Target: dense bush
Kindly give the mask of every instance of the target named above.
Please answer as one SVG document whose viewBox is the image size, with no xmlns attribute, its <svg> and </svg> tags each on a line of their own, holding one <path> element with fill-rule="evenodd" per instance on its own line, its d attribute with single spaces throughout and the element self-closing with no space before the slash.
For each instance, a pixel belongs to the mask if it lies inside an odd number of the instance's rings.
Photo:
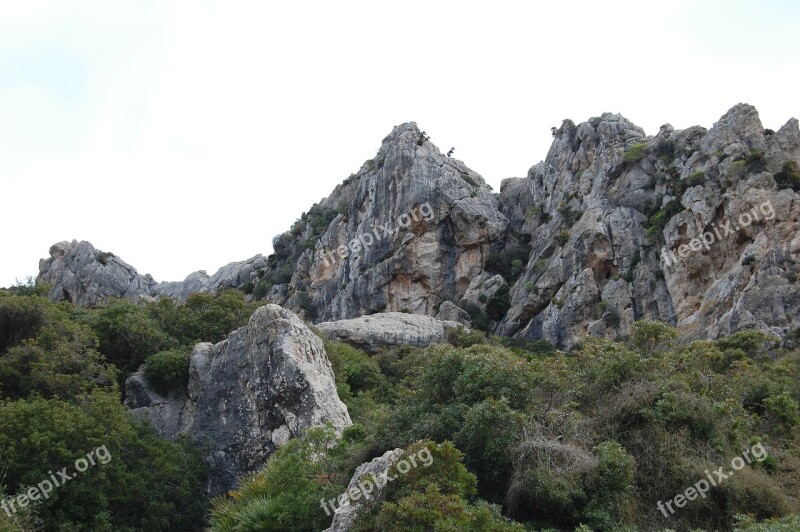
<svg viewBox="0 0 800 532">
<path fill-rule="evenodd" d="M 135 371 L 149 355 L 181 345 L 179 341 L 162 330 L 157 320 L 153 318 L 147 308 L 135 305 L 128 301 L 118 300 L 99 310 L 90 318 L 90 322 L 100 341 L 100 351 L 107 359 L 124 372 Z"/>
<path fill-rule="evenodd" d="M 37 296 L 18 296 L 0 292 L 0 352 L 35 334 L 44 322 L 45 299 Z"/>
<path fill-rule="evenodd" d="M 240 480 L 236 490 L 228 496 L 214 500 L 211 515 L 212 530 L 216 532 L 248 531 L 281 532 L 289 530 L 315 532 L 327 528 L 332 518 L 326 514 L 320 502 L 338 496 L 344 489 L 349 479 L 337 478 L 333 472 L 334 468 L 329 458 L 331 448 L 337 440 L 332 431 L 324 429 L 310 429 L 303 438 L 293 439 L 271 456 L 264 469 L 254 475 Z"/>
<path fill-rule="evenodd" d="M 117 395 L 97 391 L 74 404 L 54 399 L 37 399 L 0 402 L 0 461 L 3 465 L 3 482 L 7 493 L 14 494 L 49 478 L 49 471 L 67 467 L 70 475 L 75 473 L 75 460 L 104 445 L 111 457 L 105 464 L 98 462 L 76 477 L 53 490 L 48 499 L 41 499 L 33 511 L 46 530 L 67 530 L 82 531 L 105 530 L 125 531 L 144 530 L 191 530 L 200 528 L 204 520 L 204 465 L 197 452 L 180 443 L 171 443 L 154 435 L 151 429 L 134 421 L 121 405 Z"/>
<path fill-rule="evenodd" d="M 789 161 L 783 164 L 782 170 L 774 175 L 775 182 L 779 188 L 789 188 L 795 191 L 800 191 L 800 169 L 795 161 Z"/>
<path fill-rule="evenodd" d="M 647 154 L 647 145 L 642 143 L 630 145 L 625 151 L 623 157 L 623 161 L 627 164 L 633 164 L 638 162 L 644 158 Z"/>
<path fill-rule="evenodd" d="M 165 393 L 171 390 L 184 388 L 188 385 L 189 375 L 189 365 L 190 361 L 189 354 L 183 349 L 172 349 L 174 350 L 163 351 L 150 356 L 146 360 L 145 371 L 145 375 L 149 382 L 157 389 Z"/>
</svg>

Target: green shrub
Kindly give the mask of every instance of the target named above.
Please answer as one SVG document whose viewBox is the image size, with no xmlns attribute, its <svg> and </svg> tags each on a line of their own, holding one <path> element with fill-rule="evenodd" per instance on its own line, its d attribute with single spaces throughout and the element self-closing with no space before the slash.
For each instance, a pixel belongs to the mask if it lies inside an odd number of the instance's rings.
<svg viewBox="0 0 800 532">
<path fill-rule="evenodd" d="M 570 237 L 570 232 L 567 228 L 562 228 L 559 232 L 555 239 L 561 245 L 562 245 L 566 244 Z"/>
<path fill-rule="evenodd" d="M 184 389 L 188 386 L 190 358 L 189 353 L 181 349 L 172 349 L 174 350 L 163 351 L 150 356 L 146 360 L 145 375 L 149 382 L 160 391 L 165 393 L 171 390 L 180 389 Z"/>
<path fill-rule="evenodd" d="M 263 299 L 270 290 L 273 285 L 264 279 L 260 281 L 255 287 L 252 294 L 254 301 L 259 301 Z"/>
<path fill-rule="evenodd" d="M 456 347 L 463 348 L 478 344 L 485 343 L 487 339 L 485 333 L 479 330 L 471 330 L 461 326 L 449 329 L 447 333 L 447 341 L 452 345 Z"/>
<path fill-rule="evenodd" d="M 491 328 L 491 320 L 483 310 L 479 306 L 474 303 L 469 303 L 464 306 L 464 310 L 469 314 L 471 323 L 474 327 L 480 331 L 489 332 Z"/>
<path fill-rule="evenodd" d="M 321 428 L 312 428 L 301 438 L 292 439 L 272 455 L 264 468 L 252 476 L 240 479 L 236 490 L 213 501 L 211 515 L 211 530 L 218 532 L 229 532 L 241 530 L 282 532 L 287 530 L 315 532 L 327 528 L 332 521 L 319 502 L 336 497 L 343 491 L 346 484 L 345 479 L 333 477 L 329 455 L 337 439 L 332 430 Z"/>
<path fill-rule="evenodd" d="M 630 145 L 625 151 L 623 157 L 623 161 L 627 164 L 633 164 L 638 162 L 644 158 L 647 154 L 647 145 L 642 143 Z"/>
<path fill-rule="evenodd" d="M 477 187 L 478 185 L 474 178 L 473 178 L 467 173 L 461 172 L 460 177 L 470 185 L 473 187 Z"/>
<path fill-rule="evenodd" d="M 106 358 L 125 373 L 134 371 L 142 364 L 148 356 L 167 349 L 175 348 L 180 344 L 176 339 L 163 331 L 156 320 L 150 314 L 147 308 L 135 305 L 129 301 L 117 300 L 98 310 L 92 317 L 91 324 L 100 341 L 99 350 Z M 162 302 L 172 301 L 166 297 Z"/>
<path fill-rule="evenodd" d="M 510 292 L 507 285 L 502 285 L 488 301 L 486 308 L 486 314 L 488 318 L 494 321 L 500 321 L 505 315 L 511 305 Z"/>
<path fill-rule="evenodd" d="M 0 354 L 9 347 L 35 335 L 44 322 L 45 316 L 45 306 L 47 302 L 44 298 L 36 296 L 29 296 L 7 295 L 0 293 Z"/>
<path fill-rule="evenodd" d="M 800 168 L 795 161 L 789 161 L 783 164 L 782 170 L 773 176 L 779 189 L 787 188 L 796 191 L 800 191 Z"/>
<path fill-rule="evenodd" d="M 54 489 L 49 498 L 40 502 L 35 511 L 45 530 L 89 531 L 94 530 L 197 530 L 203 527 L 206 505 L 204 494 L 205 466 L 199 453 L 182 442 L 173 443 L 154 435 L 152 429 L 133 420 L 120 403 L 118 395 L 96 391 L 75 405 L 55 399 L 37 399 L 0 402 L 0 458 L 3 464 L 3 481 L 9 493 L 21 493 L 23 488 L 36 485 L 49 477 L 49 472 L 65 467 L 71 468 L 77 459 L 104 445 L 110 457 L 105 464 L 99 452 L 97 463 L 75 478 Z"/>
</svg>

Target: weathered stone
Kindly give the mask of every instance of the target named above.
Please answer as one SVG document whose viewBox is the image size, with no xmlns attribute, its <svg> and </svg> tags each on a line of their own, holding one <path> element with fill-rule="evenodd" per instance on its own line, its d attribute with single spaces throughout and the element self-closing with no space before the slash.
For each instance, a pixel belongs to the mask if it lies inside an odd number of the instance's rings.
<svg viewBox="0 0 800 532">
<path fill-rule="evenodd" d="M 50 258 L 41 260 L 39 264 L 39 274 L 37 280 L 50 285 L 49 298 L 53 301 L 67 300 L 79 306 L 94 307 L 105 303 L 111 298 L 137 298 L 143 295 L 149 295 L 155 281 L 148 275 L 142 276 L 133 267 L 114 255 L 96 250 L 89 241 L 60 242 L 50 247 Z"/>
<path fill-rule="evenodd" d="M 469 314 L 464 310 L 453 303 L 449 301 L 445 301 L 440 306 L 436 319 L 442 321 L 447 321 L 456 322 L 468 326 L 472 325 Z"/>
<path fill-rule="evenodd" d="M 403 453 L 403 449 L 399 448 L 389 451 L 378 457 L 357 467 L 344 493 L 359 491 L 361 498 L 366 493 L 361 490 L 360 484 L 364 478 L 372 477 L 376 479 L 384 478 L 392 465 L 399 460 Z M 349 532 L 364 504 L 362 499 L 352 501 L 348 499 L 345 504 L 335 508 L 332 525 L 323 532 Z M 365 496 L 370 500 L 379 502 L 383 500 L 385 484 L 378 482 L 373 484 L 374 490 Z"/>
<path fill-rule="evenodd" d="M 378 349 L 406 345 L 425 347 L 433 343 L 445 341 L 445 328 L 442 322 L 432 317 L 428 316 L 394 312 L 388 312 L 364 316 L 359 318 L 320 323 L 316 325 L 320 332 L 329 339 L 348 343 L 371 353 L 375 353 Z"/>
<path fill-rule="evenodd" d="M 266 305 L 256 310 L 246 326 L 231 333 L 227 339 L 215 345 L 208 343 L 197 344 L 191 356 L 188 394 L 173 393 L 166 398 L 149 388 L 142 369 L 126 381 L 126 402 L 134 416 L 149 420 L 166 437 L 185 434 L 202 447 L 209 450 L 207 457 L 211 470 L 208 492 L 215 495 L 231 489 L 241 476 L 259 470 L 277 447 L 311 427 L 330 424 L 337 432 L 352 424 L 346 407 L 337 396 L 334 374 L 320 338 L 311 332 L 295 314 L 276 305 Z"/>
</svg>

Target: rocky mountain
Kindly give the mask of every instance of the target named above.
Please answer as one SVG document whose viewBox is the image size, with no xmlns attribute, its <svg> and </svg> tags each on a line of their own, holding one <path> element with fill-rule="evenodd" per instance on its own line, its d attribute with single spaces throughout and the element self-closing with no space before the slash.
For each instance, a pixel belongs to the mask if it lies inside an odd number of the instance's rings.
<svg viewBox="0 0 800 532">
<path fill-rule="evenodd" d="M 578 125 L 567 119 L 554 133 L 554 140 L 545 160 L 532 167 L 525 178 L 505 179 L 498 194 L 462 162 L 443 155 L 414 123 L 399 125 L 384 140 L 377 154 L 273 241 L 274 254 L 229 265 L 210 277 L 199 271 L 180 283 L 155 283 L 115 257 L 104 259 L 87 243 L 57 244 L 40 267 L 40 278 L 53 286 L 50 297 L 93 306 L 108 297 L 184 297 L 193 292 L 235 287 L 291 309 L 316 323 L 357 318 L 378 313 L 397 312 L 437 316 L 444 304 L 445 320 L 462 320 L 466 310 L 474 326 L 508 336 L 547 340 L 564 349 L 574 345 L 584 333 L 612 337 L 626 334 L 634 321 L 647 317 L 679 326 L 688 336 L 713 338 L 749 327 L 783 335 L 800 325 L 800 292 L 797 284 L 800 211 L 800 131 L 794 118 L 776 132 L 764 129 L 753 106 L 737 104 L 708 130 L 698 126 L 679 131 L 665 124 L 654 137 L 619 115 L 605 114 Z"/>
</svg>

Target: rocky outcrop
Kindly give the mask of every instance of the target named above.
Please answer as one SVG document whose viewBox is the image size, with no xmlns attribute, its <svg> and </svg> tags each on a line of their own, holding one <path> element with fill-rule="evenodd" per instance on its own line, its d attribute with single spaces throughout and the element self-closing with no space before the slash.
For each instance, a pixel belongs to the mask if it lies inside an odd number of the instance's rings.
<svg viewBox="0 0 800 532">
<path fill-rule="evenodd" d="M 265 279 L 287 284 L 287 290 L 270 292 L 276 302 L 305 311 L 307 317 L 320 321 L 346 319 L 380 312 L 405 311 L 417 314 L 433 314 L 435 306 L 445 300 L 458 301 L 474 277 L 480 274 L 492 243 L 501 241 L 508 222 L 498 209 L 498 199 L 480 176 L 461 162 L 443 155 L 412 122 L 397 127 L 385 139 L 375 158 L 365 163 L 358 173 L 350 177 L 276 241 L 275 266 Z"/>
<path fill-rule="evenodd" d="M 148 420 L 165 436 L 187 435 L 202 448 L 208 449 L 207 460 L 211 468 L 208 492 L 215 495 L 231 489 L 239 477 L 258 470 L 279 445 L 301 434 L 310 427 L 330 424 L 337 432 L 352 424 L 346 407 L 337 396 L 334 375 L 321 340 L 292 312 L 273 304 L 258 308 L 246 326 L 231 333 L 227 339 L 215 345 L 208 343 L 197 344 L 191 356 L 188 391 L 164 396 L 151 389 L 141 369 L 126 381 L 126 403 L 134 416 Z"/>
<path fill-rule="evenodd" d="M 191 292 L 255 285 L 253 295 L 282 305 L 317 323 L 399 312 L 432 316 L 448 301 L 467 311 L 476 325 L 500 335 L 547 340 L 563 349 L 575 345 L 584 333 L 609 337 L 626 334 L 634 321 L 646 318 L 674 324 L 688 337 L 716 338 L 749 327 L 783 336 L 800 325 L 800 291 L 797 286 L 800 252 L 800 201 L 800 130 L 794 118 L 776 132 L 764 129 L 754 107 L 739 103 L 708 130 L 698 126 L 679 131 L 667 124 L 653 137 L 622 116 L 607 113 L 578 125 L 567 119 L 556 131 L 547 158 L 530 169 L 527 177 L 504 180 L 499 194 L 493 194 L 481 177 L 460 161 L 444 156 L 412 122 L 395 127 L 376 155 L 274 241 L 274 255 L 232 264 L 211 277 L 199 271 L 180 283 L 155 283 L 121 262 L 111 262 L 108 271 L 83 250 L 78 260 L 63 242 L 42 266 L 40 278 L 54 285 L 51 297 L 92 305 L 109 297 L 168 296 L 183 301 Z M 420 336 L 410 323 L 408 335 L 416 340 Z M 458 311 L 441 317 L 465 319 Z M 382 331 L 400 338 L 400 329 Z"/>
<path fill-rule="evenodd" d="M 257 274 L 267 268 L 267 260 L 260 254 L 245 261 L 233 262 L 222 267 L 211 277 L 204 271 L 193 272 L 184 281 L 158 283 L 149 275 L 140 275 L 136 269 L 112 253 L 98 251 L 89 241 L 60 242 L 50 247 L 50 259 L 41 259 L 39 266 L 39 274 L 37 280 L 51 286 L 48 297 L 54 302 L 66 300 L 80 306 L 93 307 L 106 303 L 113 298 L 124 298 L 136 301 L 151 301 L 158 297 L 170 297 L 182 304 L 191 294 L 201 292 L 218 293 L 223 290 L 241 288 L 246 284 L 257 280 Z"/>
<path fill-rule="evenodd" d="M 369 490 L 362 489 L 364 479 L 378 479 L 385 478 L 391 466 L 400 459 L 403 453 L 402 449 L 398 448 L 389 451 L 378 457 L 357 467 L 350 481 L 346 490 L 340 497 L 342 504 L 336 501 L 338 505 L 335 509 L 331 526 L 322 532 L 348 532 L 352 527 L 359 512 L 364 506 L 363 499 L 367 499 L 373 502 L 379 502 L 383 500 L 385 482 L 371 482 Z M 353 494 L 353 499 L 347 494 Z"/>
<path fill-rule="evenodd" d="M 515 229 L 532 235 L 532 251 L 523 274 L 511 289 L 512 306 L 496 330 L 499 334 L 546 339 L 561 347 L 573 346 L 585 331 L 602 337 L 626 334 L 633 321 L 645 318 L 664 321 L 679 327 L 688 337 L 716 337 L 746 328 L 757 328 L 782 335 L 800 325 L 800 291 L 797 286 L 800 210 L 797 193 L 777 185 L 774 177 L 789 161 L 800 162 L 800 131 L 794 118 L 777 133 L 764 130 L 753 107 L 741 104 L 728 111 L 710 131 L 697 127 L 679 131 L 666 124 L 655 137 L 645 137 L 643 131 L 619 115 L 606 114 L 578 126 L 568 120 L 561 126 L 545 161 L 533 167 L 525 179 L 504 180 L 500 195 L 500 207 Z M 738 218 L 748 212 L 758 219 L 744 225 Z M 729 223 L 733 231 L 720 230 Z"/>
<path fill-rule="evenodd" d="M 74 240 L 70 242 L 60 242 L 50 248 L 50 258 L 40 260 L 38 281 L 50 285 L 49 298 L 54 301 L 66 300 L 80 306 L 92 307 L 105 303 L 110 299 L 123 297 L 132 299 L 149 295 L 156 282 L 148 275 L 142 276 L 131 266 L 113 254 L 95 249 L 91 242 Z"/>
<path fill-rule="evenodd" d="M 447 329 L 460 325 L 457 323 L 440 321 L 432 317 L 428 316 L 394 312 L 388 312 L 352 319 L 320 323 L 315 326 L 326 338 L 351 344 L 370 353 L 374 353 L 381 348 L 388 348 L 404 345 L 409 345 L 419 347 L 425 347 L 433 343 L 445 341 Z"/>
<path fill-rule="evenodd" d="M 257 271 L 266 269 L 267 265 L 266 258 L 259 254 L 245 261 L 233 262 L 224 266 L 211 276 L 204 271 L 193 272 L 184 281 L 174 282 L 162 282 L 153 287 L 151 295 L 171 297 L 181 304 L 192 294 L 201 292 L 218 293 L 227 289 L 237 289 L 257 279 Z"/>
</svg>

